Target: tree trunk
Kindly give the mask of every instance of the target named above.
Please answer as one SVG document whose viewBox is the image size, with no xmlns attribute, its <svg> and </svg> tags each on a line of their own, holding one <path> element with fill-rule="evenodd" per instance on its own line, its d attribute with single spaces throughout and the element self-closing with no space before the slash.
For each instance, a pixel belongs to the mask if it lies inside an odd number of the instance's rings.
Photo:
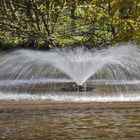
<svg viewBox="0 0 140 140">
<path fill-rule="evenodd" d="M 76 3 L 76 1 L 74 0 L 71 5 L 71 32 L 74 33 L 76 32 L 76 20 L 75 22 L 76 18 L 75 11 L 77 6 Z"/>
</svg>

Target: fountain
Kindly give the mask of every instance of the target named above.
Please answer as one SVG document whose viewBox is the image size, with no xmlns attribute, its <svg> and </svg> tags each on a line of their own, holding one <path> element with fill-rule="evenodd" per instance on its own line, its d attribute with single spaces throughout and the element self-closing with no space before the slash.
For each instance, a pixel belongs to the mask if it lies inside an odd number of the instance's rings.
<svg viewBox="0 0 140 140">
<path fill-rule="evenodd" d="M 31 99 L 35 100 L 42 99 L 46 99 L 62 101 L 70 100 L 73 101 L 135 101 L 140 100 L 139 88 L 140 82 L 140 49 L 131 44 L 125 44 L 100 50 L 95 49 L 89 50 L 87 48 L 83 47 L 56 49 L 46 52 L 41 51 L 25 50 L 18 50 L 5 55 L 0 60 L 0 100 L 18 99 Z"/>
</svg>

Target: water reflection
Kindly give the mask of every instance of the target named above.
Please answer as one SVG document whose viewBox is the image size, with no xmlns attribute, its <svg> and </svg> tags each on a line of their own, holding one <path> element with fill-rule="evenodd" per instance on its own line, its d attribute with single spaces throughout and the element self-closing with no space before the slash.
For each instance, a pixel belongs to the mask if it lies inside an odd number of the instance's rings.
<svg viewBox="0 0 140 140">
<path fill-rule="evenodd" d="M 73 110 L 43 110 L 25 111 L 17 110 L 13 111 L 9 111 L 1 110 L 0 117 L 0 139 L 12 139 L 17 140 L 21 139 L 46 140 L 66 140 L 73 139 L 71 140 L 83 139 L 90 140 L 97 139 L 97 140 L 101 139 L 105 140 L 114 139 L 140 139 L 140 109 L 89 109 L 85 110 L 79 109 Z"/>
</svg>

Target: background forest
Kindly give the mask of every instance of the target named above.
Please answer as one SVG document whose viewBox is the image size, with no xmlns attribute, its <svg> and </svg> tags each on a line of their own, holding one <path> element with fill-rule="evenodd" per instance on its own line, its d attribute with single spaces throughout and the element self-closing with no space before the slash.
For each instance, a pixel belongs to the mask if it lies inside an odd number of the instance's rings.
<svg viewBox="0 0 140 140">
<path fill-rule="evenodd" d="M 140 41 L 140 0 L 0 0 L 0 46 L 1 50 L 8 50 L 12 48 L 19 48 L 17 47 L 26 48 L 38 48 L 47 50 L 54 47 L 64 47 L 71 46 L 84 45 L 88 47 L 97 47 L 101 46 L 105 47 L 106 45 L 115 43 L 133 41 L 139 43 Z"/>
</svg>

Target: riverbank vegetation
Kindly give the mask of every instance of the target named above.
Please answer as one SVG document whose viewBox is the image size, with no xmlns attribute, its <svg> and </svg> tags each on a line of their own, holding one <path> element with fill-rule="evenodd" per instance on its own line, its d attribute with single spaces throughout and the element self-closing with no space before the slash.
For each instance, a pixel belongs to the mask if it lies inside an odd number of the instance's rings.
<svg viewBox="0 0 140 140">
<path fill-rule="evenodd" d="M 140 0 L 19 0 L 0 0 L 0 46 L 1 50 L 7 50 L 17 48 L 38 48 L 47 50 L 54 47 L 63 47 L 79 45 L 84 45 L 88 47 L 92 47 L 105 46 L 108 44 L 112 44 L 120 42 L 124 42 L 133 41 L 139 43 L 140 41 Z"/>
</svg>

